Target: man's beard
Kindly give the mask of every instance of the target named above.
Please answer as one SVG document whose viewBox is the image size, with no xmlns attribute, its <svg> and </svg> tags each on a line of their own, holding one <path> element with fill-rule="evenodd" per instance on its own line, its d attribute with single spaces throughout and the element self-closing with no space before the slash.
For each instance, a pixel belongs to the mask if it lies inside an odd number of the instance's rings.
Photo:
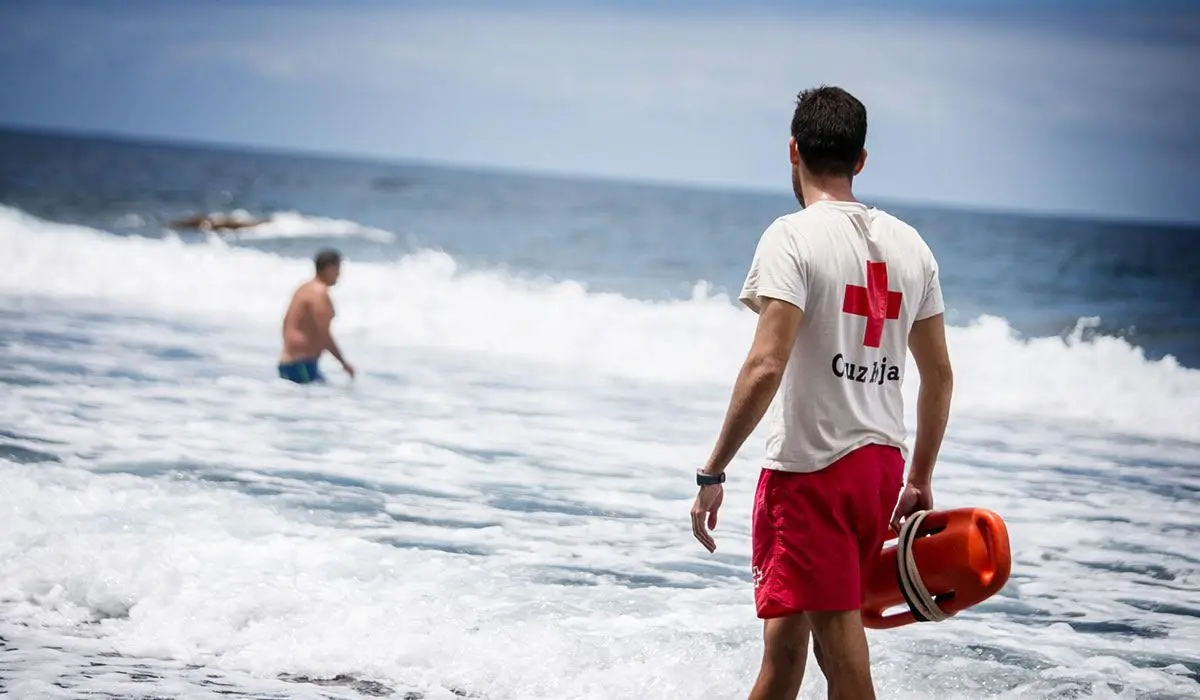
<svg viewBox="0 0 1200 700">
<path fill-rule="evenodd" d="M 799 203 L 801 208 L 806 207 L 805 203 L 798 169 L 793 165 L 792 172 L 792 181 L 794 194 Z"/>
</svg>

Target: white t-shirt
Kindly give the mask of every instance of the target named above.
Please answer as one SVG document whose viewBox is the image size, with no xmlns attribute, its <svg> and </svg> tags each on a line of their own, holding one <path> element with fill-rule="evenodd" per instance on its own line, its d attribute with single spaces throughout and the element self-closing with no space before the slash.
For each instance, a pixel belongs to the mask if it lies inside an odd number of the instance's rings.
<svg viewBox="0 0 1200 700">
<path fill-rule="evenodd" d="M 860 203 L 821 201 L 774 221 L 761 236 L 739 300 L 758 313 L 762 298 L 783 299 L 805 312 L 778 392 L 768 413 L 766 468 L 798 472 L 816 472 L 863 445 L 874 443 L 897 446 L 908 460 L 901 385 L 906 366 L 908 334 L 914 322 L 944 312 L 936 259 L 916 230 L 893 216 Z"/>
</svg>

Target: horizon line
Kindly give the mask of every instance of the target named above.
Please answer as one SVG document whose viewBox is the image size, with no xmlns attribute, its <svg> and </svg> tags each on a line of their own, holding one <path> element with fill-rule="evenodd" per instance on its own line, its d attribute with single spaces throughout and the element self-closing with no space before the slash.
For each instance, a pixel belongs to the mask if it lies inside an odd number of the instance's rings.
<svg viewBox="0 0 1200 700">
<path fill-rule="evenodd" d="M 118 130 L 93 130 L 0 121 L 0 131 L 14 134 L 114 142 L 123 144 L 168 147 L 186 150 L 209 150 L 279 157 L 365 163 L 389 166 L 404 166 L 531 178 L 552 179 L 688 191 L 787 197 L 794 200 L 794 195 L 788 187 L 771 188 L 745 184 L 667 179 L 626 175 L 613 175 L 522 166 L 396 156 L 382 156 L 353 151 L 267 145 L 246 142 L 126 132 Z M 1023 209 L 993 205 L 889 197 L 870 193 L 857 193 L 860 198 L 905 208 L 920 208 L 951 213 L 966 213 L 1002 217 L 1042 218 L 1085 223 L 1121 224 L 1178 229 L 1200 229 L 1200 219 L 1149 218 L 1066 209 L 1058 210 L 1032 208 Z"/>
</svg>

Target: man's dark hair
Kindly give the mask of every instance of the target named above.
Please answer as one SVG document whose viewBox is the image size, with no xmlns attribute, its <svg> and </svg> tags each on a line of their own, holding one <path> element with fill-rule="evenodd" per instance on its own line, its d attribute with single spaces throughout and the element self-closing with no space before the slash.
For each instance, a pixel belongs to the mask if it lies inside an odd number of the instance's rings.
<svg viewBox="0 0 1200 700">
<path fill-rule="evenodd" d="M 325 249 L 318 252 L 314 259 L 316 270 L 319 273 L 327 267 L 340 265 L 341 259 L 341 255 L 337 250 L 331 249 Z"/>
<path fill-rule="evenodd" d="M 791 125 L 791 135 L 796 141 L 799 155 L 808 171 L 817 176 L 833 176 L 852 177 L 865 143 L 867 128 L 866 108 L 861 102 L 843 89 L 829 86 L 821 86 L 799 93 Z"/>
</svg>

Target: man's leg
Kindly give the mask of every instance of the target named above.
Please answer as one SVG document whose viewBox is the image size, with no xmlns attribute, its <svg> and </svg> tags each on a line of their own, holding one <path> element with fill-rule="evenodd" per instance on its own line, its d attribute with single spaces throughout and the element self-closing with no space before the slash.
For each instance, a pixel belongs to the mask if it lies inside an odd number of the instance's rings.
<svg viewBox="0 0 1200 700">
<path fill-rule="evenodd" d="M 786 617 L 767 619 L 764 623 L 764 652 L 759 674 L 748 700 L 796 700 L 804 675 L 810 629 L 809 622 L 804 613 Z"/>
<path fill-rule="evenodd" d="M 828 699 L 833 700 L 876 700 L 870 670 L 869 649 L 859 610 L 844 611 L 816 611 L 807 613 L 815 644 L 820 648 L 820 665 L 828 683 Z"/>
<path fill-rule="evenodd" d="M 827 678 L 828 674 L 826 670 L 826 665 L 822 649 L 820 644 L 815 637 L 812 640 L 813 655 L 823 676 Z M 810 630 L 811 628 L 811 620 L 810 622 Z"/>
<path fill-rule="evenodd" d="M 869 649 L 859 610 L 808 612 L 813 639 L 814 654 L 821 670 L 827 680 L 830 700 L 875 700 L 870 669 Z M 883 544 L 888 537 L 890 516 L 899 495 L 905 461 L 898 449 L 871 444 L 854 452 L 848 462 L 859 465 L 854 483 L 863 490 L 859 499 L 862 504 L 870 503 L 873 495 L 879 506 L 874 513 L 859 511 L 853 527 L 859 534 L 861 581 L 876 563 Z"/>
<path fill-rule="evenodd" d="M 762 666 L 751 700 L 782 699 L 795 700 L 803 677 L 809 635 L 813 633 L 811 608 L 847 610 L 861 605 L 858 541 L 848 520 L 851 514 L 830 505 L 845 503 L 842 494 L 853 493 L 853 484 L 860 479 L 852 463 L 840 462 L 816 473 L 788 473 L 764 470 L 757 493 L 752 526 L 752 562 L 755 573 L 755 599 L 758 616 L 766 621 L 764 632 L 765 647 Z M 820 649 L 822 669 L 839 650 L 824 643 Z M 815 644 L 823 641 L 813 634 Z"/>
</svg>

